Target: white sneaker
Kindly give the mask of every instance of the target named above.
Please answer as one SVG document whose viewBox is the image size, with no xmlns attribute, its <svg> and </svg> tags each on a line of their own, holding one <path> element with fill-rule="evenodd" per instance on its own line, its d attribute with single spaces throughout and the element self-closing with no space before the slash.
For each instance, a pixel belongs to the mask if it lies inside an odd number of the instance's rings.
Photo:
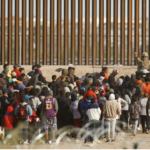
<svg viewBox="0 0 150 150">
<path fill-rule="evenodd" d="M 140 127 L 136 128 L 139 130 L 140 130 Z"/>
<path fill-rule="evenodd" d="M 29 145 L 29 143 L 28 140 L 24 141 L 23 145 L 24 144 L 25 145 Z"/>
</svg>

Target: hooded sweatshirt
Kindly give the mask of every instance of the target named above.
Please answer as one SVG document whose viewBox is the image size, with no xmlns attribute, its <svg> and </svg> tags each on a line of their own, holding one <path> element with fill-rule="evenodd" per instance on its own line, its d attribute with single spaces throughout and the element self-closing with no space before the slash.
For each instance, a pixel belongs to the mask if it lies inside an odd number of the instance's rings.
<svg viewBox="0 0 150 150">
<path fill-rule="evenodd" d="M 147 115 L 146 111 L 146 107 L 148 99 L 147 97 L 143 97 L 145 98 L 141 98 L 139 102 L 140 106 L 141 106 L 141 110 L 140 115 Z"/>
<path fill-rule="evenodd" d="M 12 106 L 8 106 L 3 118 L 2 122 L 2 126 L 7 129 L 13 129 L 14 125 L 14 124 L 16 121 L 14 114 L 14 110 Z"/>
<path fill-rule="evenodd" d="M 89 90 L 84 94 L 83 99 L 83 100 L 87 100 L 85 99 L 90 100 L 92 98 L 98 99 L 97 98 L 97 97 L 95 93 L 93 91 Z"/>
<path fill-rule="evenodd" d="M 81 115 L 78 110 L 78 106 L 79 100 L 75 100 L 75 101 L 71 103 L 70 107 L 70 111 L 71 111 L 73 115 L 73 119 L 77 119 L 81 118 Z"/>
</svg>

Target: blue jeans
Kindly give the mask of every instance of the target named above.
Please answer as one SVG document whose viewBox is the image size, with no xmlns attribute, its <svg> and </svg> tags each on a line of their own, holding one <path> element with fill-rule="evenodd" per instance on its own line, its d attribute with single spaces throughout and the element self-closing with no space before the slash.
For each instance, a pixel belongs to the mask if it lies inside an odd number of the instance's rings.
<svg viewBox="0 0 150 150">
<path fill-rule="evenodd" d="M 85 143 L 88 142 L 90 142 L 90 137 L 88 135 L 85 139 Z M 85 126 L 88 122 L 89 124 L 89 120 L 85 118 L 84 123 Z M 85 130 L 88 132 L 89 130 L 89 125 L 88 128 L 87 126 Z"/>
<path fill-rule="evenodd" d="M 105 130 L 104 123 L 104 116 L 100 122 L 101 132 L 102 130 L 102 136 L 101 134 L 100 138 L 103 138 L 104 134 L 104 128 Z"/>
<path fill-rule="evenodd" d="M 95 137 L 97 133 L 96 134 L 96 130 L 100 127 L 100 121 L 91 121 L 93 122 L 91 126 L 92 130 L 94 130 L 93 133 L 94 137 Z M 93 138 L 93 140 L 94 140 L 94 139 Z"/>
</svg>

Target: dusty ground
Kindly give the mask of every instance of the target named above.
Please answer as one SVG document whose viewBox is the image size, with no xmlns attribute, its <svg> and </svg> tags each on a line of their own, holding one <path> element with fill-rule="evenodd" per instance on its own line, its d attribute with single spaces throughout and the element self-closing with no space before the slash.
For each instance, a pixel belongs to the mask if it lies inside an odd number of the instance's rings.
<svg viewBox="0 0 150 150">
<path fill-rule="evenodd" d="M 55 75 L 60 76 L 61 74 L 61 72 L 56 72 L 55 70 L 58 68 L 62 68 L 66 69 L 69 67 L 67 66 L 42 66 L 41 69 L 43 73 L 43 74 L 49 82 L 50 80 L 51 82 L 51 78 L 55 73 Z M 81 78 L 83 76 L 87 73 L 100 72 L 101 70 L 101 66 L 94 66 L 94 69 L 93 66 L 75 66 L 76 70 L 76 75 Z M 134 73 L 137 69 L 137 67 L 135 66 L 108 66 L 109 68 L 109 73 L 111 73 L 113 69 L 117 69 L 119 73 L 119 75 L 117 77 L 124 75 L 130 75 Z M 21 66 L 25 68 L 25 72 L 28 73 L 30 71 L 31 71 L 32 66 L 28 66 L 29 65 L 25 66 Z M 0 66 L 0 73 L 3 69 L 3 66 Z M 11 71 L 13 68 L 13 66 L 10 66 Z"/>
<path fill-rule="evenodd" d="M 34 146 L 28 145 L 29 146 L 25 145 L 0 145 L 0 149 L 19 149 L 31 149 L 29 148 L 36 149 L 133 149 L 135 143 L 138 143 L 138 148 L 141 149 L 149 149 L 150 147 L 150 134 L 142 134 L 141 131 L 138 131 L 138 133 L 134 138 L 131 133 L 126 133 L 125 136 L 123 136 L 120 134 L 119 134 L 115 143 L 107 143 L 104 141 L 103 140 L 101 144 L 94 144 L 94 146 L 92 147 L 87 146 L 81 142 L 81 144 L 77 144 L 73 138 L 71 142 L 62 142 L 58 145 L 47 145 L 49 144 L 35 145 Z"/>
</svg>

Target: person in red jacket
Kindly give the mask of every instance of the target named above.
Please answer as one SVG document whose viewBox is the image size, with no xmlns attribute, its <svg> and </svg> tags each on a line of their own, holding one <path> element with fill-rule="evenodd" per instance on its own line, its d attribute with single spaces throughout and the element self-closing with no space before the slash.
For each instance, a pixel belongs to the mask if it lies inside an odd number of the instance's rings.
<svg viewBox="0 0 150 150">
<path fill-rule="evenodd" d="M 15 125 L 16 121 L 14 114 L 14 108 L 12 106 L 8 106 L 6 111 L 2 120 L 2 128 L 3 126 L 6 130 L 6 135 L 8 135 L 10 131 L 10 130 L 14 128 L 14 123 Z"/>
<path fill-rule="evenodd" d="M 95 93 L 93 92 L 91 86 L 85 94 L 84 93 L 83 100 L 89 99 L 87 98 L 93 96 L 96 100 L 97 98 L 97 97 Z"/>
<path fill-rule="evenodd" d="M 20 73 L 19 69 L 21 66 L 20 67 L 17 63 L 15 66 L 14 64 L 14 70 L 11 72 L 16 72 L 17 76 L 17 78 L 21 75 L 21 71 Z"/>
</svg>

